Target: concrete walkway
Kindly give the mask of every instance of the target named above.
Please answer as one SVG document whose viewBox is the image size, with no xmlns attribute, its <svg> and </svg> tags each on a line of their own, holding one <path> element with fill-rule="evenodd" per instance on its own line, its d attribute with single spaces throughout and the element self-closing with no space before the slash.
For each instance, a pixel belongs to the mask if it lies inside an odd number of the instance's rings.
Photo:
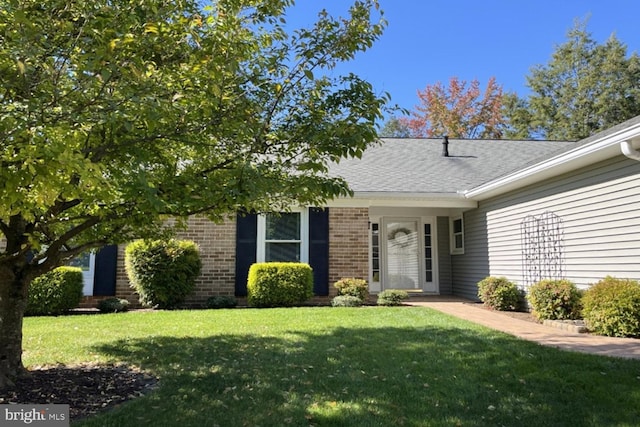
<svg viewBox="0 0 640 427">
<path fill-rule="evenodd" d="M 488 310 L 470 303 L 471 301 L 454 297 L 441 297 L 428 297 L 417 299 L 411 298 L 407 304 L 418 306 L 423 306 L 497 330 L 507 333 L 526 340 L 537 342 L 542 345 L 568 350 L 607 356 L 640 359 L 640 339 L 604 337 L 588 334 L 570 332 L 524 320 L 513 318 L 501 313 Z"/>
</svg>

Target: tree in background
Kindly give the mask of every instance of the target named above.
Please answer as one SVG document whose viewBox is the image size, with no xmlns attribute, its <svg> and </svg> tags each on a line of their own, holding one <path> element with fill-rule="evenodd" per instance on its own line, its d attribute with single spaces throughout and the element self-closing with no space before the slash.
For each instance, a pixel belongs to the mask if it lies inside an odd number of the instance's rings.
<svg viewBox="0 0 640 427">
<path fill-rule="evenodd" d="M 505 114 L 508 118 L 509 124 L 506 135 L 526 135 L 555 140 L 579 140 L 640 114 L 640 59 L 636 53 L 628 56 L 626 47 L 613 35 L 603 44 L 596 44 L 583 22 L 577 22 L 567 35 L 568 40 L 557 47 L 548 65 L 534 67 L 527 79 L 531 93 L 526 100 L 515 100 L 505 103 Z"/>
<path fill-rule="evenodd" d="M 411 131 L 406 122 L 406 121 L 394 116 L 390 118 L 385 122 L 383 126 L 379 132 L 379 137 L 390 138 L 408 138 L 412 136 Z"/>
<path fill-rule="evenodd" d="M 0 1 L 0 240 L 5 241 L 0 247 L 0 388 L 11 385 L 24 371 L 22 360 L 22 322 L 30 281 L 88 250 L 108 244 L 164 235 L 166 218 L 205 214 L 217 221 L 240 209 L 279 210 L 292 203 L 315 205 L 331 197 L 350 194 L 346 182 L 327 176 L 327 163 L 347 156 L 359 156 L 376 137 L 376 125 L 388 101 L 388 95 L 377 95 L 370 84 L 354 75 L 326 77 L 324 71 L 370 47 L 386 26 L 376 0 L 355 1 L 347 18 L 334 18 L 323 12 L 311 28 L 285 33 L 285 12 L 294 0 L 213 0 L 206 9 L 200 0 L 101 0 L 73 2 L 54 0 Z"/>
<path fill-rule="evenodd" d="M 427 85 L 423 91 L 418 90 L 418 95 L 420 102 L 412 113 L 412 117 L 399 119 L 410 129 L 411 137 L 438 137 L 444 135 L 460 138 L 500 138 L 504 121 L 501 110 L 502 102 L 502 87 L 497 84 L 494 77 L 491 77 L 484 92 L 481 91 L 479 82 L 476 78 L 469 84 L 465 81 L 452 76 L 447 87 L 438 82 L 433 85 Z"/>
</svg>

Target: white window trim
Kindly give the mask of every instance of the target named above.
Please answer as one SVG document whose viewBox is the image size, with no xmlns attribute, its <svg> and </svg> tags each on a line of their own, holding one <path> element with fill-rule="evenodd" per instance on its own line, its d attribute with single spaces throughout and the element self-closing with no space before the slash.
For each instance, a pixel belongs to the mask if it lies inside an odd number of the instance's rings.
<svg viewBox="0 0 640 427">
<path fill-rule="evenodd" d="M 450 217 L 449 229 L 450 233 L 450 253 L 453 255 L 459 255 L 464 254 L 465 242 L 465 233 L 464 220 L 462 215 L 458 215 Z M 459 248 L 455 246 L 455 238 L 456 234 L 454 232 L 454 221 L 461 220 L 462 230 L 460 234 L 462 238 L 462 247 Z"/>
<path fill-rule="evenodd" d="M 299 262 L 305 263 L 309 263 L 309 224 L 308 209 L 304 208 L 293 208 L 288 211 L 283 213 L 300 213 L 300 256 Z M 256 262 L 265 262 L 265 247 L 267 242 L 266 237 L 266 214 L 259 214 L 257 220 L 257 239 Z M 288 243 L 298 243 L 298 240 L 285 241 L 284 239 L 277 242 Z"/>
</svg>

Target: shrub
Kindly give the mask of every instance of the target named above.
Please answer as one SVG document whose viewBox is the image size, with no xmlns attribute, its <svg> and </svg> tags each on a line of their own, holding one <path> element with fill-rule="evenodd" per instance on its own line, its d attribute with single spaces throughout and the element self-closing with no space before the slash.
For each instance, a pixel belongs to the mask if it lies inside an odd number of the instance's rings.
<svg viewBox="0 0 640 427">
<path fill-rule="evenodd" d="M 338 295 L 332 299 L 331 304 L 334 307 L 357 307 L 362 306 L 363 300 L 357 296 L 349 295 Z"/>
<path fill-rule="evenodd" d="M 210 309 L 233 308 L 237 306 L 237 301 L 235 297 L 231 296 L 213 296 L 208 299 L 206 303 L 206 307 Z"/>
<path fill-rule="evenodd" d="M 404 300 L 408 299 L 409 296 L 407 292 L 403 290 L 385 290 L 378 294 L 377 304 L 384 306 L 396 306 L 401 305 Z"/>
<path fill-rule="evenodd" d="M 114 297 L 110 297 L 100 301 L 97 306 L 100 312 L 105 313 L 110 313 L 123 312 L 128 310 L 129 302 L 128 300 Z"/>
<path fill-rule="evenodd" d="M 343 278 L 335 283 L 334 286 L 338 291 L 338 296 L 352 296 L 358 298 L 362 301 L 366 300 L 368 293 L 368 286 L 367 281 L 363 279 L 349 278 Z"/>
<path fill-rule="evenodd" d="M 478 289 L 478 295 L 481 301 L 488 307 L 492 309 L 504 311 L 509 310 L 514 310 L 518 307 L 522 297 L 521 293 L 514 283 L 510 282 L 506 277 L 496 277 L 490 276 L 477 283 Z"/>
<path fill-rule="evenodd" d="M 607 276 L 587 290 L 582 299 L 583 309 L 582 313 L 585 322 L 590 331 L 601 335 L 623 337 L 640 337 L 640 285 L 638 281 Z"/>
<path fill-rule="evenodd" d="M 139 295 L 141 305 L 166 309 L 177 308 L 195 288 L 195 281 L 201 271 L 201 262 L 197 246 L 194 242 L 171 239 L 167 241 L 157 240 L 152 241 L 138 240 L 128 245 L 125 252 L 125 266 L 131 285 Z"/>
<path fill-rule="evenodd" d="M 298 305 L 313 297 L 313 273 L 309 264 L 289 262 L 267 262 L 253 264 L 250 268 L 248 278 L 247 289 L 248 293 L 247 298 L 248 305 L 256 307 L 270 307 Z"/>
<path fill-rule="evenodd" d="M 64 266 L 65 267 L 59 267 L 34 279 L 29 286 L 29 291 L 27 307 L 25 313 L 28 315 L 59 315 L 78 306 L 83 296 L 83 276 L 81 268 Z"/>
<path fill-rule="evenodd" d="M 580 303 L 581 293 L 574 283 L 568 280 L 559 280 L 545 279 L 531 286 L 527 295 L 527 299 L 533 309 L 532 314 L 540 320 L 549 319 L 554 320 L 571 319 L 575 319 L 580 317 L 581 304 Z"/>
</svg>

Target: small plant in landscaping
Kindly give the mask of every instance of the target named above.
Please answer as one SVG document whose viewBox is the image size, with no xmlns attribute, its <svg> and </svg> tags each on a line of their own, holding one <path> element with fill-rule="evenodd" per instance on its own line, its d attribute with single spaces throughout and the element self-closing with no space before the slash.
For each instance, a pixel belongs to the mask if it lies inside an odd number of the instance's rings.
<svg viewBox="0 0 640 427">
<path fill-rule="evenodd" d="M 112 297 L 100 301 L 97 307 L 101 313 L 110 313 L 123 312 L 128 310 L 129 300 Z"/>
<path fill-rule="evenodd" d="M 332 299 L 331 304 L 334 307 L 357 307 L 362 306 L 363 300 L 358 297 L 351 295 L 338 295 Z"/>
<path fill-rule="evenodd" d="M 367 281 L 363 279 L 349 278 L 343 278 L 335 283 L 334 286 L 338 291 L 338 296 L 353 296 L 358 298 L 362 301 L 366 300 L 368 293 L 368 286 Z"/>
<path fill-rule="evenodd" d="M 298 305 L 313 297 L 313 272 L 309 264 L 289 262 L 267 262 L 253 264 L 249 270 L 247 289 L 247 301 L 249 306 L 260 307 L 273 307 Z"/>
<path fill-rule="evenodd" d="M 522 299 L 522 295 L 515 284 L 511 282 L 505 277 L 499 277 L 489 276 L 477 283 L 478 289 L 478 295 L 481 301 L 488 307 L 495 310 L 507 311 L 517 309 Z"/>
<path fill-rule="evenodd" d="M 601 335 L 623 337 L 640 337 L 640 282 L 633 280 L 616 278 L 609 276 L 595 284 L 586 291 L 582 299 L 583 308 L 582 313 L 585 322 L 590 331 Z"/>
<path fill-rule="evenodd" d="M 568 280 L 559 280 L 545 279 L 531 286 L 528 292 L 527 299 L 533 309 L 532 314 L 540 320 L 549 319 L 553 320 L 576 319 L 580 317 L 581 303 L 580 304 L 581 293 L 575 284 Z"/>
<path fill-rule="evenodd" d="M 195 288 L 195 281 L 200 273 L 201 263 L 197 245 L 191 241 L 182 241 L 171 239 L 167 241 L 159 240 L 150 241 L 140 240 L 128 245 L 125 252 L 125 266 L 131 285 L 140 296 L 140 302 L 145 306 L 167 309 L 175 308 L 181 304 L 184 300 Z"/>
<path fill-rule="evenodd" d="M 407 292 L 403 290 L 385 290 L 378 294 L 377 304 L 383 306 L 395 306 L 402 305 L 403 301 L 409 298 L 409 296 Z"/>
<path fill-rule="evenodd" d="M 25 314 L 30 315 L 58 315 L 70 310 L 78 306 L 83 296 L 83 277 L 81 268 L 64 266 L 55 269 L 45 274 L 34 279 L 29 286 L 28 302 Z"/>
<path fill-rule="evenodd" d="M 232 296 L 228 296 L 222 295 L 220 296 L 213 296 L 207 299 L 206 306 L 207 308 L 212 309 L 233 308 L 237 306 L 237 299 Z"/>
</svg>

